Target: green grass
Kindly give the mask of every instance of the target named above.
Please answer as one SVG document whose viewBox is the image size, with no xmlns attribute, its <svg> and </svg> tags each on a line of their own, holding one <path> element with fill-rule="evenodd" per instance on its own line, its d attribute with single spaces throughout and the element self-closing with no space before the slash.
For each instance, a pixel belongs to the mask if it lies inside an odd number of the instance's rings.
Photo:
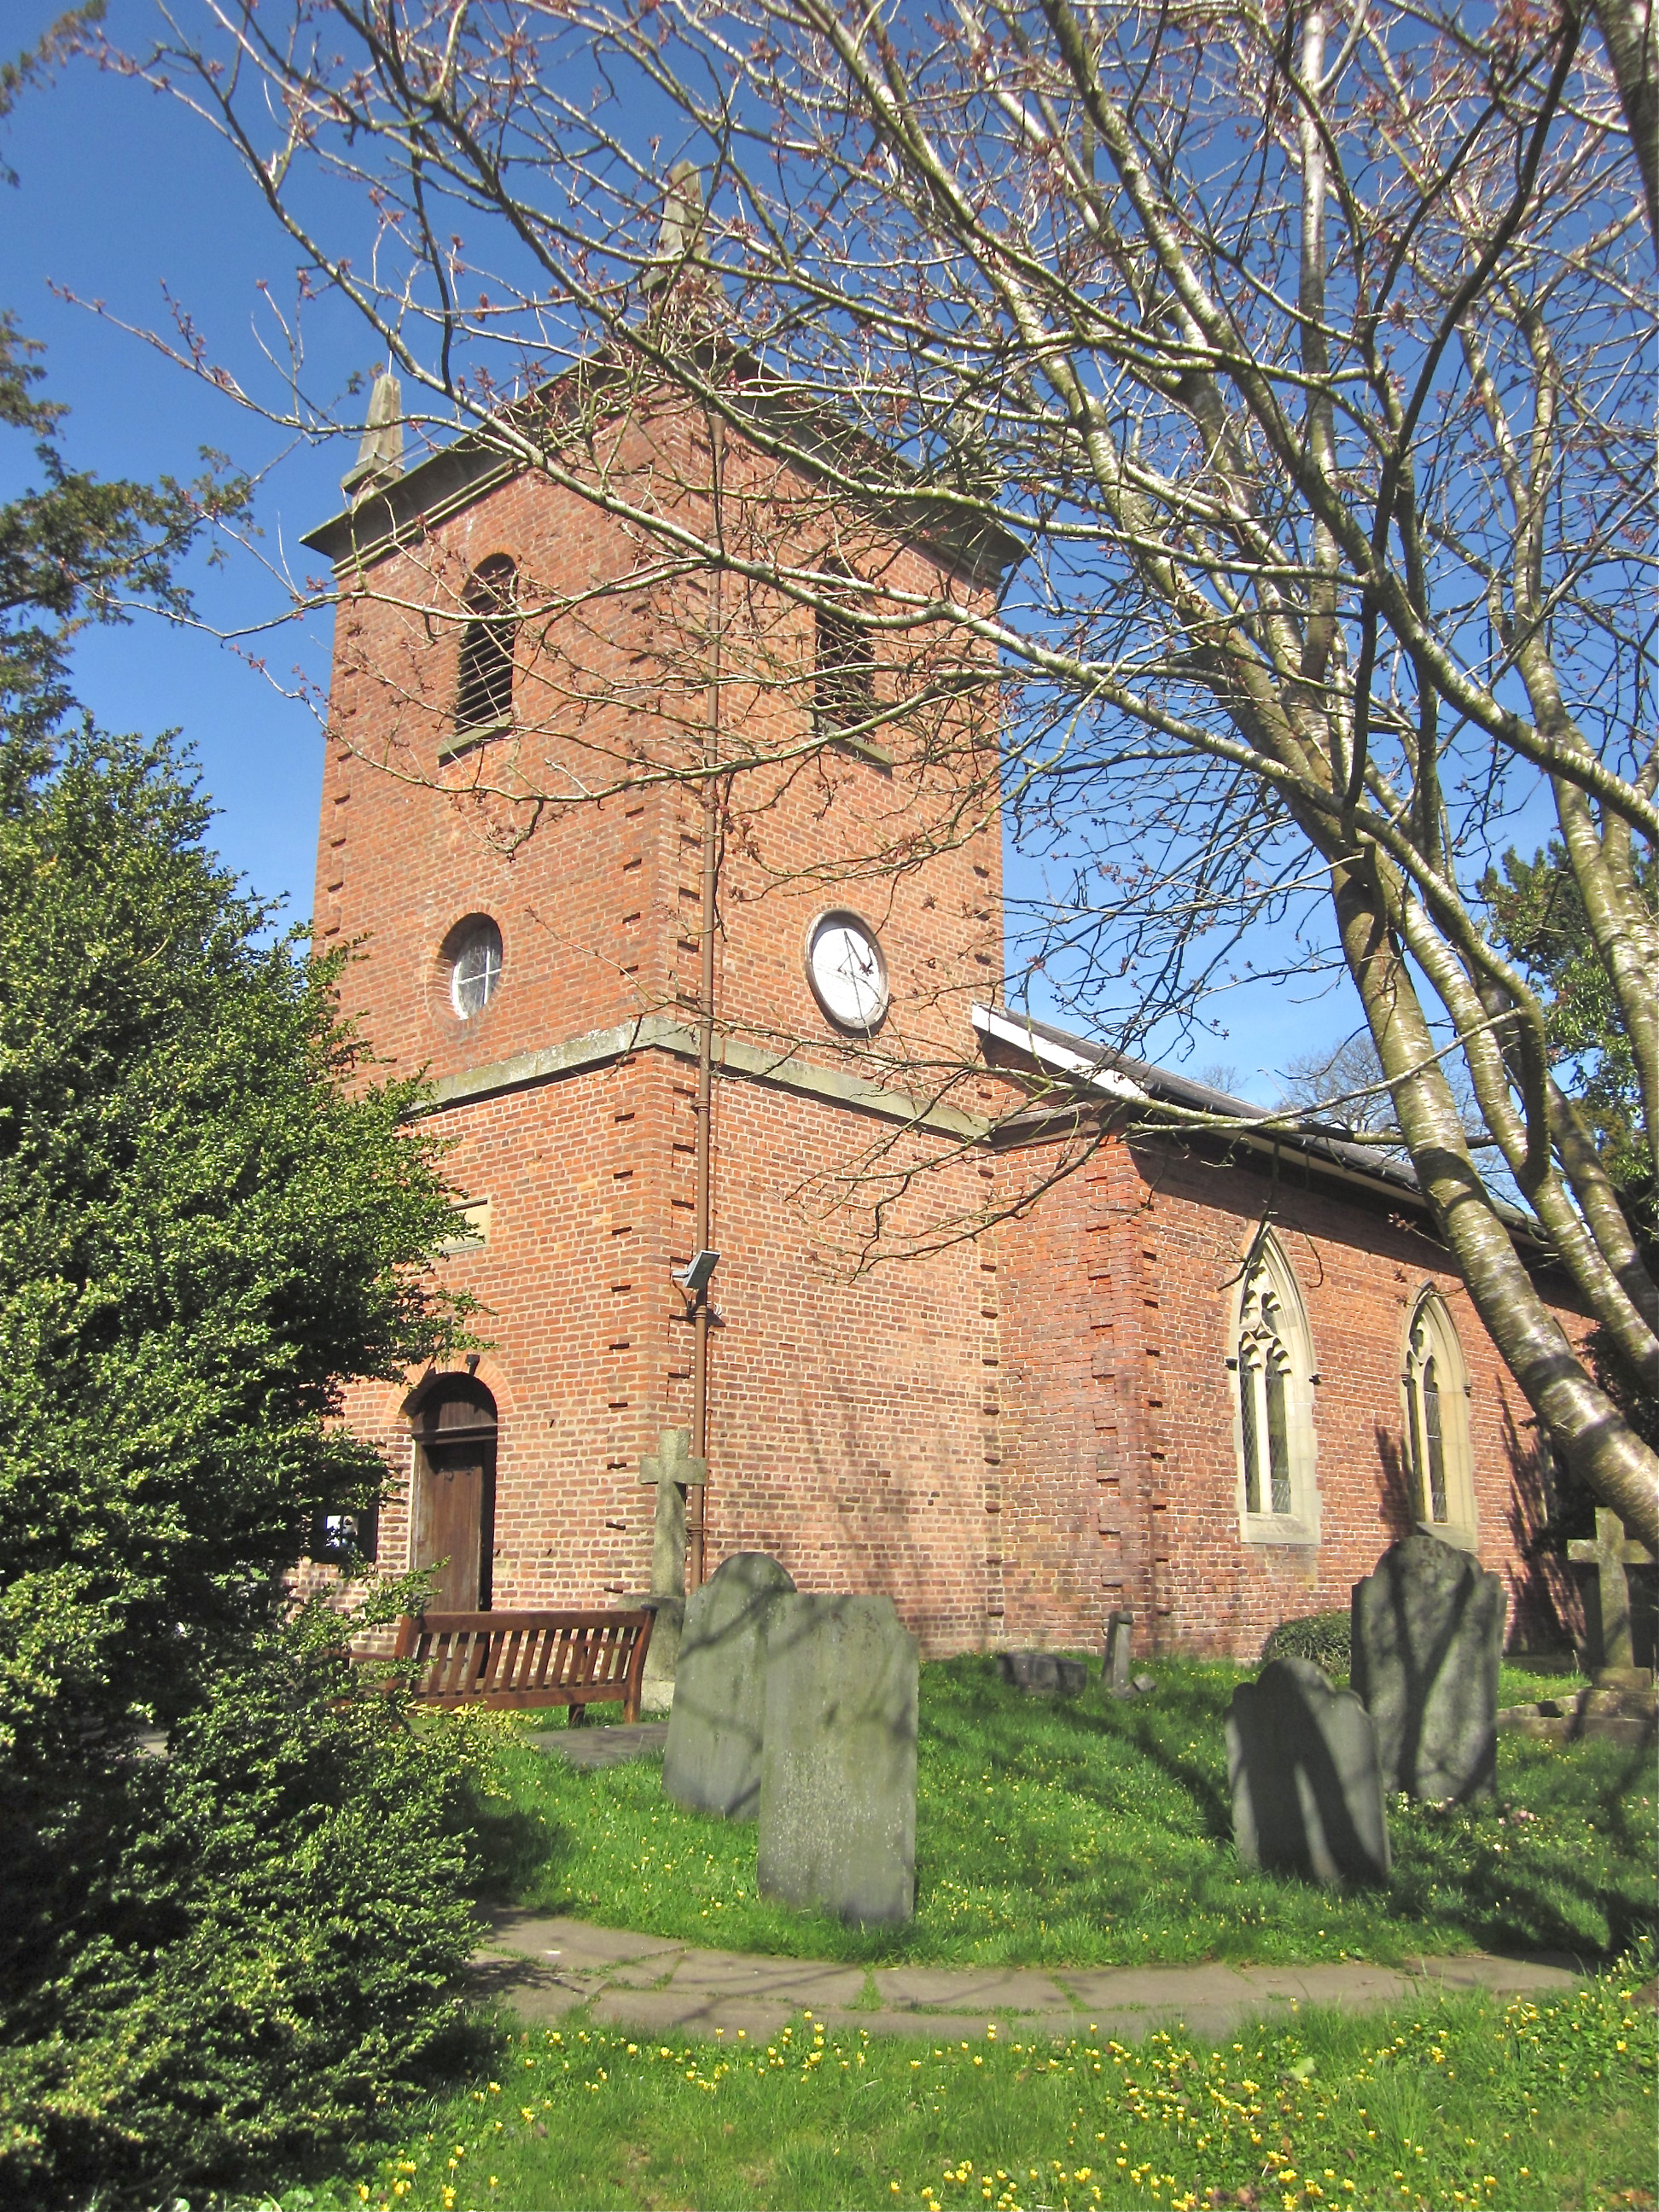
<svg viewBox="0 0 1659 2212">
<path fill-rule="evenodd" d="M 283 2203 L 379 2212 L 533 2212 L 556 2206 L 902 2207 L 904 2212 L 1093 2212 L 1093 2208 L 1306 2207 L 1432 2208 L 1653 2205 L 1656 2035 L 1652 2005 L 1636 1997 L 1633 1978 L 1606 1978 L 1550 2005 L 1466 1999 L 1395 2016 L 1309 2014 L 1209 2046 L 1164 2032 L 1132 2049 L 1102 2038 L 946 2044 L 823 2031 L 804 2014 L 770 2045 L 645 2040 L 575 2023 L 506 2037 L 489 2074 L 434 2106 L 397 2150 Z"/>
<path fill-rule="evenodd" d="M 918 1794 L 916 1918 L 902 1930 L 861 1931 L 768 1905 L 756 1896 L 756 1828 L 684 1813 L 661 1796 L 659 1759 L 587 1773 L 523 1746 L 517 1729 L 501 1731 L 499 1789 L 488 1824 L 497 1896 L 538 1909 L 736 1949 L 866 1960 L 1087 1966 L 1206 1958 L 1382 1960 L 1480 1947 L 1571 1951 L 1587 1960 L 1616 1956 L 1659 1921 L 1653 1758 L 1598 1741 L 1559 1747 L 1500 1736 L 1498 1799 L 1489 1806 L 1446 1811 L 1395 1800 L 1389 1808 L 1395 1871 L 1389 1890 L 1340 1893 L 1239 1869 L 1232 1848 L 1222 1724 L 1239 1668 L 1161 1663 L 1152 1697 L 1120 1706 L 1094 1692 L 1077 1702 L 1030 1699 L 999 1682 L 990 1662 L 970 1657 L 923 1668 Z M 1524 1676 L 1534 1696 L 1559 1678 Z"/>
</svg>

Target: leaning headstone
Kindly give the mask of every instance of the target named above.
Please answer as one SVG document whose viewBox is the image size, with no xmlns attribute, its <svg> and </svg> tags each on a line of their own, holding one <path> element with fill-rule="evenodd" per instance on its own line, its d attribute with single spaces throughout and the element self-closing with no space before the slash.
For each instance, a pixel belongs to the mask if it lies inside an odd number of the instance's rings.
<svg viewBox="0 0 1659 2212">
<path fill-rule="evenodd" d="M 917 1646 L 886 1597 L 795 1596 L 778 1604 L 769 1643 L 758 1848 L 759 1894 L 799 1909 L 815 1909 L 854 1923 L 908 1921 L 914 1912 L 919 1658 Z"/>
<path fill-rule="evenodd" d="M 759 1806 L 769 1630 L 777 1607 L 794 1593 L 793 1581 L 780 1563 L 762 1553 L 744 1553 L 729 1557 L 686 1603 L 663 1772 L 664 1792 L 682 1806 L 738 1820 L 756 1819 Z"/>
<path fill-rule="evenodd" d="M 1351 1680 L 1374 1723 L 1382 1785 L 1430 1802 L 1464 1801 L 1494 1788 L 1497 1700 L 1506 1602 L 1501 1578 L 1483 1570 L 1468 1553 L 1419 1532 L 1390 1547 L 1370 1576 L 1352 1587 Z"/>
<path fill-rule="evenodd" d="M 1133 1694 L 1130 1674 L 1133 1613 L 1127 1611 L 1114 1610 L 1108 1618 L 1103 1671 L 1104 1687 L 1115 1698 L 1125 1698 Z"/>
<path fill-rule="evenodd" d="M 997 1653 L 997 1667 L 1000 1678 L 1030 1694 L 1078 1696 L 1085 1690 L 1088 1676 L 1084 1661 L 1048 1653 L 1025 1651 Z"/>
<path fill-rule="evenodd" d="M 1270 1662 L 1255 1683 L 1241 1684 L 1234 1692 L 1225 1729 L 1237 1853 L 1246 1866 L 1296 1872 L 1328 1883 L 1345 1880 L 1386 1883 L 1391 1862 L 1375 1738 L 1370 1718 L 1357 1695 L 1335 1689 L 1314 1662 L 1293 1657 Z"/>
</svg>

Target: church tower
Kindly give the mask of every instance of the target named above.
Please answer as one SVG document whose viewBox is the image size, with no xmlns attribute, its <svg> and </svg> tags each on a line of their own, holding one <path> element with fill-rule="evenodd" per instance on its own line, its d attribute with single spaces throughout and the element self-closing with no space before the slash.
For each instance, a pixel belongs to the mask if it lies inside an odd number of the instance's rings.
<svg viewBox="0 0 1659 2212">
<path fill-rule="evenodd" d="M 426 1124 L 447 1140 L 459 1205 L 445 1274 L 477 1296 L 487 1350 L 454 1371 L 357 1389 L 349 1410 L 403 1479 L 380 1514 L 379 1558 L 391 1570 L 448 1557 L 441 1600 L 453 1607 L 612 1603 L 649 1583 L 653 1501 L 640 1470 L 664 1428 L 691 1428 L 708 1471 L 690 1499 L 690 1578 L 742 1548 L 772 1552 L 804 1587 L 888 1592 L 931 1650 L 975 1647 L 1000 1626 L 994 1527 L 1000 1459 L 995 1236 L 974 1234 L 994 1178 L 983 1129 L 1000 1079 L 977 1060 L 970 1006 L 996 999 L 1003 958 L 994 670 L 935 660 L 925 631 L 896 619 L 939 590 L 991 595 L 1008 546 L 959 541 L 900 491 L 876 517 L 769 458 L 768 410 L 784 404 L 754 380 L 720 422 L 676 395 L 573 371 L 492 424 L 405 468 L 395 380 L 381 378 L 346 510 L 306 540 L 333 565 L 339 591 L 316 887 L 317 947 L 352 946 L 342 998 L 380 1059 L 432 1085 Z M 745 580 L 744 559 L 799 569 L 801 597 Z M 732 563 L 717 574 L 697 550 L 718 536 Z M 876 1247 L 912 1256 L 869 1268 Z"/>
</svg>

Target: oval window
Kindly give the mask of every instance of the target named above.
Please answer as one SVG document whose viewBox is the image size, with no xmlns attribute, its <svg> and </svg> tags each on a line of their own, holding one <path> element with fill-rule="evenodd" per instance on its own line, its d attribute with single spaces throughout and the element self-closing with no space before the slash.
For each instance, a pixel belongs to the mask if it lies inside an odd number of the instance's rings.
<svg viewBox="0 0 1659 2212">
<path fill-rule="evenodd" d="M 454 947 L 451 971 L 451 995 L 455 1012 L 464 1019 L 475 1016 L 489 1003 L 499 986 L 503 969 L 502 943 L 498 927 L 487 919 L 468 927 Z"/>
</svg>

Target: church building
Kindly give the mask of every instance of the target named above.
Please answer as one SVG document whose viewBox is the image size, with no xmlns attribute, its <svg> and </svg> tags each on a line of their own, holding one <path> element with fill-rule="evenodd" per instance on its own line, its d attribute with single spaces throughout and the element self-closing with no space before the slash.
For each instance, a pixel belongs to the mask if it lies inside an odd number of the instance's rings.
<svg viewBox="0 0 1659 2212">
<path fill-rule="evenodd" d="M 576 373 L 406 468 L 394 380 L 382 377 L 347 509 L 310 535 L 339 588 L 315 898 L 316 949 L 352 946 L 342 999 L 381 1062 L 430 1083 L 422 1125 L 444 1137 L 459 1203 L 442 1271 L 479 1300 L 477 1355 L 349 1395 L 349 1419 L 382 1448 L 392 1474 L 374 1539 L 386 1569 L 441 1563 L 438 1602 L 453 1607 L 617 1605 L 651 1585 L 653 1493 L 641 1474 L 665 1431 L 689 1431 L 687 1572 L 693 1583 L 737 1550 L 772 1553 L 803 1589 L 887 1593 L 929 1656 L 997 1647 L 1097 1648 L 1112 1612 L 1132 1613 L 1135 1651 L 1254 1656 L 1277 1622 L 1340 1605 L 1395 1538 L 1425 1522 L 1507 1577 L 1511 1644 L 1551 1640 L 1565 1595 L 1533 1545 L 1548 1515 L 1548 1450 L 1449 1262 L 1409 1168 L 1322 1127 L 1248 1127 L 1255 1110 L 1018 1012 L 1003 1002 L 1002 846 L 994 668 L 959 641 L 882 616 L 939 594 L 988 605 L 1018 545 L 959 532 L 901 483 L 878 514 L 854 513 L 836 489 L 836 427 L 805 422 L 759 382 L 717 422 L 676 395 Z M 776 587 L 778 562 L 847 580 L 846 615 Z M 730 559 L 714 574 L 696 550 L 717 535 Z"/>
</svg>

